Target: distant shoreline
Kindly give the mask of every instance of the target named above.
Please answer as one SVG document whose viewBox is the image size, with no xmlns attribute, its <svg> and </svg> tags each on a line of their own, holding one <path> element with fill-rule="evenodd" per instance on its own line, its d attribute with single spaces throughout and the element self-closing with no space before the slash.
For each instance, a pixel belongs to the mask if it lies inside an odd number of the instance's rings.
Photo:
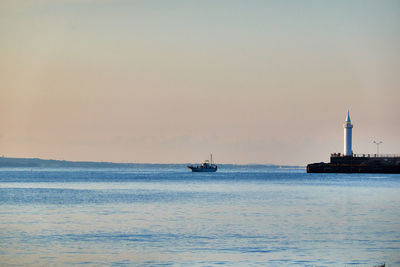
<svg viewBox="0 0 400 267">
<path fill-rule="evenodd" d="M 164 166 L 168 165 L 185 166 L 190 163 L 125 163 L 105 162 L 83 161 L 78 161 L 56 160 L 52 159 L 30 158 L 20 158 L 0 157 L 0 168 L 6 168 L 27 167 L 31 168 L 36 167 L 45 167 L 49 168 L 66 167 L 89 168 L 129 168 L 147 165 L 148 166 Z M 280 168 L 304 168 L 304 166 L 281 165 L 271 164 L 217 164 L 219 165 L 229 167 L 251 167 L 249 166 L 257 167 Z"/>
</svg>

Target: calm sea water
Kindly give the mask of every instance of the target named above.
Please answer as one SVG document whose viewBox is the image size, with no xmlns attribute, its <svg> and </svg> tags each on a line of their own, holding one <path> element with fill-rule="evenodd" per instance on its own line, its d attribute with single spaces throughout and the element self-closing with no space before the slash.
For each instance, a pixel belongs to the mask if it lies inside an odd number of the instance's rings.
<svg viewBox="0 0 400 267">
<path fill-rule="evenodd" d="M 0 169 L 0 265 L 57 266 L 81 265 L 98 266 L 140 265 L 213 266 L 217 265 L 252 266 L 372 266 L 386 262 L 387 266 L 400 266 L 400 175 L 364 174 L 306 174 L 304 169 L 282 169 L 256 166 L 222 166 L 216 174 L 192 173 L 181 165 L 169 165 L 161 166 L 143 165 L 136 168 L 122 169 L 78 169 L 74 168 L 54 169 Z"/>
</svg>

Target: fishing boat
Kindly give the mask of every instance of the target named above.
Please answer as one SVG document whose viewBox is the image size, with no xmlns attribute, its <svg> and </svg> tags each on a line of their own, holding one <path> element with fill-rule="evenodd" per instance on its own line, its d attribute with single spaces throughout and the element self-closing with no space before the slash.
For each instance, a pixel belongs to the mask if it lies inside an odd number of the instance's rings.
<svg viewBox="0 0 400 267">
<path fill-rule="evenodd" d="M 192 165 L 186 166 L 193 172 L 216 172 L 218 168 L 218 166 L 214 164 L 213 165 L 212 155 L 211 153 L 210 160 L 205 160 L 205 162 L 200 165 Z"/>
</svg>

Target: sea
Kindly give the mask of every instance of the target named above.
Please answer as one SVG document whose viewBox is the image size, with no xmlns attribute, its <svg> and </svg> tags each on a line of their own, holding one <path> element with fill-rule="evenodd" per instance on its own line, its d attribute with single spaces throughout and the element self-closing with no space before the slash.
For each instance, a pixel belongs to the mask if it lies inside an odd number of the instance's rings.
<svg viewBox="0 0 400 267">
<path fill-rule="evenodd" d="M 163 165 L 140 164 L 127 168 L 0 168 L 0 266 L 233 266 L 373 266 L 377 265 L 400 266 L 400 174 L 307 174 L 304 167 L 284 167 L 256 165 L 220 165 L 217 173 L 193 173 L 182 164 Z"/>
</svg>

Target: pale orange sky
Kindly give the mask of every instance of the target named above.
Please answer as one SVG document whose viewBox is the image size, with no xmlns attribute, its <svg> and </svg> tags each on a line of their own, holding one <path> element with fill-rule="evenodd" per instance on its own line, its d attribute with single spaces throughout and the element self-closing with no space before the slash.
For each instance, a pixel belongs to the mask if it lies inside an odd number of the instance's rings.
<svg viewBox="0 0 400 267">
<path fill-rule="evenodd" d="M 15 157 L 33 157 L 76 160 L 177 163 L 202 161 L 212 152 L 218 163 L 247 163 L 306 164 L 310 162 L 328 161 L 330 152 L 343 152 L 343 124 L 349 108 L 353 124 L 353 149 L 355 153 L 373 153 L 377 150 L 372 140 L 383 140 L 380 151 L 384 153 L 400 153 L 400 1 L 155 1 L 23 0 L 19 1 L 1 1 L 0 6 L 0 155 Z"/>
</svg>

